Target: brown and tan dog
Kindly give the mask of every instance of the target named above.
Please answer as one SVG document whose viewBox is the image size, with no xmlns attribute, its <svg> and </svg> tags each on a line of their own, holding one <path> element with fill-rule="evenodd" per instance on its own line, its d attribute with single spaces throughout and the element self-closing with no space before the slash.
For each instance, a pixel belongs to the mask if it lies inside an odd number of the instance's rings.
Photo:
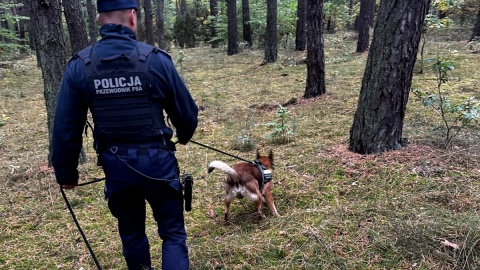
<svg viewBox="0 0 480 270">
<path fill-rule="evenodd" d="M 260 217 L 264 217 L 261 210 L 262 206 L 262 202 L 266 202 L 272 213 L 275 217 L 279 215 L 276 209 L 271 192 L 273 181 L 268 181 L 268 174 L 273 172 L 273 154 L 271 150 L 268 156 L 261 156 L 257 150 L 256 162 L 264 166 L 265 169 L 260 168 L 258 164 L 245 162 L 235 165 L 233 168 L 224 162 L 216 160 L 210 163 L 207 168 L 209 174 L 215 169 L 219 169 L 228 175 L 226 181 L 225 212 L 225 221 L 228 221 L 230 204 L 236 198 L 241 199 L 245 197 L 255 202 L 257 207 L 257 213 Z M 267 175 L 267 180 L 265 180 L 265 175 Z"/>
</svg>

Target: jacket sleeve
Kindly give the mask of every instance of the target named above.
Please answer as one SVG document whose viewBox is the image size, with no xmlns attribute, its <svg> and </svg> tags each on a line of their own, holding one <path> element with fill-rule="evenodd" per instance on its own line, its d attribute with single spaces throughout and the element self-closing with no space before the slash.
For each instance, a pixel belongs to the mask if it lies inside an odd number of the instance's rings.
<svg viewBox="0 0 480 270">
<path fill-rule="evenodd" d="M 77 169 L 79 156 L 80 151 L 82 147 L 82 136 L 88 108 L 84 93 L 87 90 L 85 84 L 85 77 L 83 69 L 83 63 L 79 63 L 80 59 L 69 63 L 65 71 L 60 90 L 59 91 L 55 110 L 54 123 L 52 138 L 52 162 L 55 172 L 56 179 L 58 184 L 76 184 L 79 178 Z"/>
<path fill-rule="evenodd" d="M 176 133 L 179 143 L 186 144 L 193 136 L 198 124 L 198 108 L 183 80 L 178 73 L 171 59 L 162 53 L 158 53 L 157 56 L 156 61 L 151 61 L 150 69 L 156 79 L 156 83 L 164 100 L 162 104 L 172 123 L 176 130 Z"/>
</svg>

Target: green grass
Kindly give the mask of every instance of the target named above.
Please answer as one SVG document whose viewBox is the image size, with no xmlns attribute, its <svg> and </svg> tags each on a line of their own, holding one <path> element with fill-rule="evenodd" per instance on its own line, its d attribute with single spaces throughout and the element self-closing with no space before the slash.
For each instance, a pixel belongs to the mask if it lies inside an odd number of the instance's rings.
<svg viewBox="0 0 480 270">
<path fill-rule="evenodd" d="M 215 158 L 234 164 L 237 160 L 193 144 L 177 147 L 182 171 L 192 173 L 195 179 L 193 211 L 185 214 L 192 269 L 480 269 L 480 234 L 478 230 L 480 205 L 479 128 L 467 129 L 455 139 L 452 150 L 441 149 L 442 136 L 434 128 L 440 124 L 438 116 L 422 106 L 411 94 L 403 132 L 410 144 L 402 150 L 374 155 L 357 155 L 346 150 L 367 56 L 353 53 L 356 44 L 351 32 L 325 36 L 327 94 L 314 100 L 302 100 L 305 84 L 306 66 L 300 63 L 304 52 L 295 53 L 296 65 L 281 55 L 278 63 L 262 66 L 263 51 L 250 51 L 227 57 L 224 49 L 201 48 L 185 50 L 184 77 L 201 110 L 195 140 L 246 159 L 254 159 L 255 149 L 239 147 L 238 136 L 247 134 L 250 141 L 262 152 L 274 149 L 275 165 L 273 194 L 280 217 L 274 218 L 265 206 L 266 219 L 260 220 L 254 214 L 254 207 L 250 202 L 235 200 L 231 208 L 231 220 L 227 225 L 223 221 L 224 175 L 217 173 L 207 174 L 206 165 Z M 64 203 L 52 172 L 46 165 L 48 147 L 41 72 L 36 68 L 35 58 L 30 57 L 19 62 L 28 68 L 24 71 L 12 68 L 0 70 L 0 113 L 8 116 L 0 130 L 1 167 L 0 176 L 0 269 L 96 269 Z M 79 221 L 103 269 L 125 269 L 115 220 L 110 214 L 103 196 L 102 182 L 66 191 Z M 453 96 L 480 96 L 480 55 L 470 53 L 461 39 L 450 38 L 446 43 L 441 36 L 427 45 L 426 59 L 456 49 L 454 79 L 449 82 Z M 277 121 L 276 105 L 286 103 L 292 99 L 297 99 L 296 103 L 287 106 L 291 118 L 297 121 L 296 132 L 287 144 L 276 144 L 265 136 L 271 132 L 263 123 Z M 81 181 L 103 176 L 101 170 L 95 166 L 95 156 L 91 146 L 92 138 L 86 138 L 87 163 L 80 167 Z M 154 265 L 160 269 L 160 242 L 152 217 L 147 220 Z M 434 75 L 426 64 L 424 74 L 415 74 L 412 85 L 425 89 L 435 89 Z M 446 240 L 458 245 L 458 250 L 441 243 Z"/>
</svg>

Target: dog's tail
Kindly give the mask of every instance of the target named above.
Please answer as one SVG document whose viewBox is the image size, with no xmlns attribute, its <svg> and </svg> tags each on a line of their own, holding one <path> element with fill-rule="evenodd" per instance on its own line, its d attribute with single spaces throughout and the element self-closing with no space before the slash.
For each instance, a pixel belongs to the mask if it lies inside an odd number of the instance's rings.
<svg viewBox="0 0 480 270">
<path fill-rule="evenodd" d="M 232 178 L 234 182 L 238 183 L 239 182 L 239 178 L 238 174 L 234 169 L 224 162 L 216 160 L 214 161 L 213 161 L 207 166 L 208 172 L 209 173 L 211 173 L 214 169 L 218 169 L 222 171 L 228 175 Z"/>
</svg>

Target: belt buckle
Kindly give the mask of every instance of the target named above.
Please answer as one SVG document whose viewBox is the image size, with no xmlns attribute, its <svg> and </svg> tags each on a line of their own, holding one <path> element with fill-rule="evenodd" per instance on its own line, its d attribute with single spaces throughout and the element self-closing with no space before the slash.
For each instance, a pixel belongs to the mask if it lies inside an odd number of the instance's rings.
<svg viewBox="0 0 480 270">
<path fill-rule="evenodd" d="M 112 146 L 112 148 L 111 146 L 109 150 L 111 151 L 111 153 L 116 154 L 117 154 L 118 148 L 117 146 Z"/>
</svg>

